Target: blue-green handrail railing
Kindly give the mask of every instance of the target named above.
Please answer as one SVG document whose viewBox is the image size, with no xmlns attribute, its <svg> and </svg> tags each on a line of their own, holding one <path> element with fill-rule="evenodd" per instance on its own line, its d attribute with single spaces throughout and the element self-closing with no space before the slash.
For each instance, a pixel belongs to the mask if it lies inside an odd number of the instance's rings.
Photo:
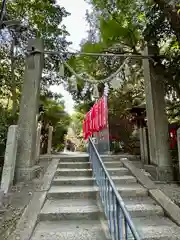
<svg viewBox="0 0 180 240">
<path fill-rule="evenodd" d="M 95 146 L 91 138 L 89 138 L 89 145 L 88 147 L 90 159 L 92 166 L 93 171 L 93 175 L 99 188 L 100 194 L 101 199 L 104 210 L 106 216 L 108 221 L 108 225 L 111 236 L 113 240 L 128 240 L 130 239 L 139 240 L 141 239 L 137 231 L 129 213 L 124 203 L 124 202 L 116 188 L 113 181 L 108 172 Z"/>
</svg>

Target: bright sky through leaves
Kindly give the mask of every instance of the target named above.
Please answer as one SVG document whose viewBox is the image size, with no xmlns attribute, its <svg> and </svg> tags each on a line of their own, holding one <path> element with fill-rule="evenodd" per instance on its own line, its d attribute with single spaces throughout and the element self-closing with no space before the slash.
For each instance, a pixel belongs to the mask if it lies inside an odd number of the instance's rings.
<svg viewBox="0 0 180 240">
<path fill-rule="evenodd" d="M 64 19 L 63 24 L 67 26 L 67 31 L 71 34 L 68 38 L 69 41 L 74 42 L 71 46 L 72 49 L 77 50 L 79 49 L 79 45 L 82 39 L 87 37 L 87 25 L 85 19 L 86 8 L 87 9 L 89 9 L 89 5 L 84 2 L 84 0 L 60 0 L 56 1 L 62 6 L 65 7 L 66 10 L 72 14 L 68 17 Z M 73 112 L 73 107 L 74 103 L 70 94 L 66 91 L 64 89 L 62 85 L 58 86 L 54 86 L 50 89 L 54 92 L 60 93 L 64 95 L 65 104 L 65 108 L 68 113 L 72 114 Z"/>
</svg>

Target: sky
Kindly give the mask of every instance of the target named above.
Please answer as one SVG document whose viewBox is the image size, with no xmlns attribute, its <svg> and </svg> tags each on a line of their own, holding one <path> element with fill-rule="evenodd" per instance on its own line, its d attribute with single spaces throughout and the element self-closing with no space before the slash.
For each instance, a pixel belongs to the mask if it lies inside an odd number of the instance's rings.
<svg viewBox="0 0 180 240">
<path fill-rule="evenodd" d="M 70 47 L 75 50 L 79 50 L 79 45 L 82 39 L 86 37 L 87 35 L 87 25 L 85 19 L 86 8 L 87 9 L 89 9 L 89 5 L 82 0 L 58 0 L 57 2 L 62 6 L 69 12 L 72 14 L 69 17 L 65 18 L 62 23 L 66 26 L 67 30 L 70 34 L 70 36 L 66 39 L 74 43 Z M 64 89 L 62 85 L 57 85 L 59 86 L 52 86 L 51 89 L 54 92 L 60 93 L 64 96 L 65 106 L 65 110 L 70 114 L 74 113 L 73 112 L 73 107 L 74 103 L 72 99 L 72 96 L 66 91 Z"/>
</svg>

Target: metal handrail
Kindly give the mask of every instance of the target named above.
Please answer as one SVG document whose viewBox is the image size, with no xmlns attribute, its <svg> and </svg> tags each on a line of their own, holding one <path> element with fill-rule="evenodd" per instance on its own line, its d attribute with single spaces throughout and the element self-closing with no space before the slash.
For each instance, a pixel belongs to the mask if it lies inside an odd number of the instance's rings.
<svg viewBox="0 0 180 240">
<path fill-rule="evenodd" d="M 97 183 L 99 186 L 101 199 L 105 212 L 108 222 L 110 233 L 114 240 L 120 240 L 124 239 L 128 240 L 129 239 L 128 234 L 128 230 L 129 228 L 131 234 L 132 234 L 130 238 L 134 237 L 134 240 L 139 240 L 141 239 L 138 232 L 137 231 L 129 213 L 124 203 L 124 202 L 116 188 L 113 181 L 108 172 L 95 146 L 91 138 L 89 138 L 89 152 L 93 170 L 93 174 L 95 178 Z M 100 166 L 98 167 L 97 168 L 98 161 L 99 161 Z M 123 216 L 124 218 L 124 230 L 123 227 Z M 97 161 L 95 161 L 94 157 L 95 157 L 99 160 Z M 112 205 L 113 209 L 111 209 L 111 203 L 113 203 Z M 104 175 L 103 177 L 103 173 L 104 171 Z"/>
</svg>

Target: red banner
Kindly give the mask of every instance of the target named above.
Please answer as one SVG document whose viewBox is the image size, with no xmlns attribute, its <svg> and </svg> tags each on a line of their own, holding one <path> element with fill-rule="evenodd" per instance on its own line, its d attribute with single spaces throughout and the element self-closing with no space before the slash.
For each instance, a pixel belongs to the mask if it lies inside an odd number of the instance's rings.
<svg viewBox="0 0 180 240">
<path fill-rule="evenodd" d="M 171 129 L 170 132 L 170 149 L 174 149 L 177 143 L 177 138 L 176 129 Z"/>
<path fill-rule="evenodd" d="M 98 104 L 98 129 L 101 130 L 102 128 L 102 113 L 103 115 L 102 108 L 102 99 L 103 98 L 99 99 Z"/>
<path fill-rule="evenodd" d="M 91 109 L 86 115 L 86 117 L 84 121 L 83 122 L 83 134 L 85 140 L 95 132 L 98 132 L 103 129 L 107 127 L 107 123 L 108 119 L 107 115 L 108 113 L 106 99 L 106 97 L 104 96 L 96 103 L 95 103 Z"/>
<path fill-rule="evenodd" d="M 102 113 L 101 118 L 102 119 L 101 122 L 102 122 L 101 129 L 103 129 L 107 127 L 107 115 L 108 113 L 106 103 L 106 98 L 104 97 L 102 97 L 101 104 Z"/>
<path fill-rule="evenodd" d="M 99 110 L 98 103 L 95 103 L 94 105 L 95 117 L 95 121 L 94 119 L 95 123 L 95 127 L 94 131 L 97 132 L 99 131 L 99 118 L 98 120 L 99 116 Z"/>
<path fill-rule="evenodd" d="M 96 117 L 95 111 L 95 107 L 93 106 L 91 110 L 91 114 L 92 124 L 92 131 L 94 134 L 95 130 L 95 115 Z"/>
<path fill-rule="evenodd" d="M 88 137 L 92 135 L 91 128 L 91 114 L 90 110 L 87 114 L 87 126 L 88 132 L 87 130 L 88 134 Z"/>
</svg>

